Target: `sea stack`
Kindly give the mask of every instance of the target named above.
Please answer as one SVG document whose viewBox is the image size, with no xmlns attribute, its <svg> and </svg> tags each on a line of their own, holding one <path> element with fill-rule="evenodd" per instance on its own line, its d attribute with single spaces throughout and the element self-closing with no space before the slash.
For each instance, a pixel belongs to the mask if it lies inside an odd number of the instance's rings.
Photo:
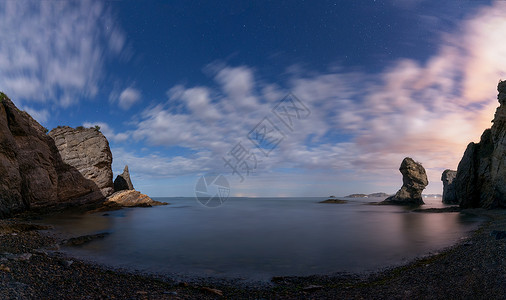
<svg viewBox="0 0 506 300">
<path fill-rule="evenodd" d="M 124 168 L 124 169 L 122 174 L 118 175 L 114 181 L 114 191 L 117 192 L 123 190 L 135 190 L 131 181 L 128 166 L 127 164 Z"/>
<path fill-rule="evenodd" d="M 489 209 L 506 207 L 506 112 L 506 81 L 500 81 L 498 85 L 498 100 L 500 105 L 496 110 L 492 127 L 484 131 L 482 135 L 479 143 L 472 142 L 468 145 L 462 158 L 458 166 L 456 177 L 454 181 L 456 196 L 462 208 L 475 208 L 480 207 Z"/>
<path fill-rule="evenodd" d="M 443 187 L 442 202 L 446 204 L 458 204 L 458 201 L 454 182 L 457 172 L 458 171 L 447 169 L 442 173 L 441 179 L 443 183 Z"/>
<path fill-rule="evenodd" d="M 428 184 L 428 181 L 424 167 L 419 163 L 415 162 L 412 158 L 406 157 L 402 162 L 399 169 L 403 177 L 403 184 L 400 190 L 394 195 L 389 197 L 379 204 L 405 205 L 420 205 L 424 204 L 422 197 L 422 192 Z"/>
</svg>

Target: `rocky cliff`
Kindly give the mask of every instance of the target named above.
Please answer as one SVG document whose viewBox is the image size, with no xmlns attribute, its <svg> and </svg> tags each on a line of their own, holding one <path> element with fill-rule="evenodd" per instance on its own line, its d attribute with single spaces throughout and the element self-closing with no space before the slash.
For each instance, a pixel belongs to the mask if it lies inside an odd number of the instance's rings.
<svg viewBox="0 0 506 300">
<path fill-rule="evenodd" d="M 113 173 L 111 168 L 112 160 L 112 156 L 107 139 L 98 129 L 92 128 L 84 128 L 80 127 L 76 129 L 66 126 L 61 126 L 50 131 L 49 136 L 53 138 L 61 156 L 63 162 L 77 169 L 85 178 L 93 181 L 100 189 L 104 197 L 111 195 L 114 191 L 113 184 Z"/>
<path fill-rule="evenodd" d="M 0 217 L 5 217 L 15 213 L 23 211 L 32 207 L 56 205 L 62 203 L 81 203 L 97 201 L 104 198 L 99 188 L 94 182 L 83 177 L 77 169 L 63 161 L 53 139 L 46 134 L 47 130 L 38 123 L 27 113 L 19 110 L 6 95 L 0 92 Z"/>
<path fill-rule="evenodd" d="M 482 135 L 479 143 L 475 143 L 471 142 L 467 147 L 461 161 L 458 166 L 456 177 L 454 181 L 456 191 L 456 195 L 461 207 L 466 208 L 480 207 L 487 208 L 495 208 L 506 207 L 506 96 L 506 81 L 500 81 L 498 85 L 498 100 L 500 104 L 496 111 L 493 121 L 493 125 L 490 129 L 486 129 Z"/>
<path fill-rule="evenodd" d="M 457 204 L 459 203 L 457 197 L 454 181 L 457 173 L 457 171 L 446 169 L 442 174 L 441 179 L 443 183 L 443 187 L 442 202 L 446 204 Z"/>
<path fill-rule="evenodd" d="M 415 162 L 412 158 L 406 157 L 402 162 L 399 169 L 403 177 L 403 184 L 400 190 L 394 195 L 387 198 L 379 204 L 411 205 L 419 205 L 424 204 L 422 197 L 422 192 L 428 184 L 428 181 L 424 167 L 419 163 Z"/>
</svg>

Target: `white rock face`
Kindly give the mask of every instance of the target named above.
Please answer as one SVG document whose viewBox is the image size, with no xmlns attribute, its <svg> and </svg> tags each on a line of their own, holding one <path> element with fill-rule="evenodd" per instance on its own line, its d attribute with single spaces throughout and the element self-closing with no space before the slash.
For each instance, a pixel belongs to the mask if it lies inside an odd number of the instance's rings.
<svg viewBox="0 0 506 300">
<path fill-rule="evenodd" d="M 94 128 L 89 128 L 75 129 L 65 126 L 51 130 L 49 136 L 53 138 L 62 158 L 64 162 L 78 170 L 85 178 L 93 181 L 100 189 L 104 197 L 111 195 L 114 191 L 113 184 L 113 174 L 111 166 L 112 162 L 112 154 L 110 150 L 108 141 L 100 131 Z"/>
</svg>

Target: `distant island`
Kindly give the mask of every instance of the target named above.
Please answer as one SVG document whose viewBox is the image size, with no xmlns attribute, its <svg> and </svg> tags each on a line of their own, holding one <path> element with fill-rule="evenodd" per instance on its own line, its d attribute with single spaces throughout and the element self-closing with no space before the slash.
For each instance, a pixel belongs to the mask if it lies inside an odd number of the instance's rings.
<svg viewBox="0 0 506 300">
<path fill-rule="evenodd" d="M 380 193 L 364 194 L 352 194 L 344 197 L 347 198 L 360 198 L 377 197 L 387 197 L 390 195 L 382 192 L 378 192 Z"/>
</svg>

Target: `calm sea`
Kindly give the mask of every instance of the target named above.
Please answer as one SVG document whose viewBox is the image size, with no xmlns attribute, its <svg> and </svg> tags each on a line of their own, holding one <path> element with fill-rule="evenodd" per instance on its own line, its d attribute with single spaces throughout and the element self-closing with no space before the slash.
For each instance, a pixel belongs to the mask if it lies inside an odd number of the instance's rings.
<svg viewBox="0 0 506 300">
<path fill-rule="evenodd" d="M 371 271 L 404 263 L 418 256 L 432 253 L 457 242 L 478 226 L 480 219 L 453 213 L 413 213 L 401 207 L 367 205 L 368 202 L 383 200 L 376 198 L 349 199 L 347 204 L 319 204 L 324 198 L 230 198 L 223 206 L 216 208 L 205 208 L 193 198 L 155 198 L 156 200 L 169 202 L 171 205 L 148 208 L 133 208 L 116 211 L 86 215 L 62 215 L 49 218 L 43 222 L 54 225 L 57 230 L 70 237 L 101 232 L 111 232 L 106 238 L 94 241 L 80 247 L 62 249 L 75 256 L 111 266 L 169 275 L 194 276 L 235 277 L 262 280 L 275 276 L 289 275 L 331 274 L 338 272 L 354 272 Z M 427 207 L 442 207 L 441 198 L 426 198 Z"/>
</svg>

